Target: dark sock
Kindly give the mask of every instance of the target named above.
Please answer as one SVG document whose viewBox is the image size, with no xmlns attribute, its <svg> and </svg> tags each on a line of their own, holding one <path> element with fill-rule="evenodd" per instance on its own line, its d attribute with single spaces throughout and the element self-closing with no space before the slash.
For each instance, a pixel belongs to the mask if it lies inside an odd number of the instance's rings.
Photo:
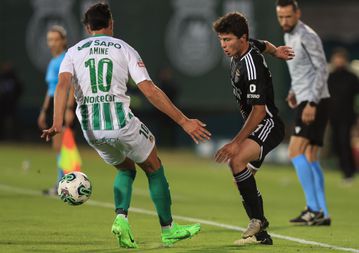
<svg viewBox="0 0 359 253">
<path fill-rule="evenodd" d="M 115 178 L 114 185 L 114 194 L 115 210 L 117 214 L 123 214 L 127 216 L 127 214 L 130 204 L 132 192 L 132 185 L 136 175 L 136 171 L 134 170 L 122 170 L 124 171 L 119 170 Z"/>
<path fill-rule="evenodd" d="M 259 204 L 260 208 L 261 216 L 263 216 L 265 220 L 266 219 L 264 215 L 263 200 L 262 196 L 261 195 L 260 191 L 258 191 Z M 250 207 L 246 204 L 244 200 L 242 200 L 242 203 L 245 210 L 249 219 L 252 219 L 253 218 L 252 213 Z"/>
<path fill-rule="evenodd" d="M 263 220 L 263 215 L 261 211 L 260 200 L 258 196 L 258 192 L 255 179 L 253 175 L 249 169 L 245 167 L 245 170 L 241 171 L 241 172 L 234 175 L 234 178 L 237 185 L 237 187 L 242 197 L 246 207 L 245 208 L 247 212 L 248 216 L 250 216 L 250 218 L 254 218 L 256 219 Z"/>
<path fill-rule="evenodd" d="M 264 214 L 263 199 L 261 194 L 259 190 L 257 192 L 259 200 L 259 203 L 261 215 L 264 219 L 265 218 Z"/>
<path fill-rule="evenodd" d="M 249 206 L 246 204 L 244 200 L 242 200 L 242 203 L 245 210 L 249 219 L 251 220 L 253 217 L 252 218 L 252 213 Z"/>
<path fill-rule="evenodd" d="M 169 185 L 167 181 L 165 176 L 163 167 L 161 166 L 159 169 L 152 173 L 148 173 L 146 174 L 148 178 L 150 193 L 152 199 L 155 205 L 157 211 L 161 226 L 167 226 L 172 223 L 171 206 L 171 198 L 170 194 Z"/>
</svg>

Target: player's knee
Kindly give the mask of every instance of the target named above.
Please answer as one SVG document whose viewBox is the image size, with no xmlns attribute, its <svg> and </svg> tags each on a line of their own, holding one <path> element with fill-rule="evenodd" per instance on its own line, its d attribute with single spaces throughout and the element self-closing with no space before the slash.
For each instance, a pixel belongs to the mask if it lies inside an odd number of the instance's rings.
<svg viewBox="0 0 359 253">
<path fill-rule="evenodd" d="M 318 156 L 316 154 L 310 153 L 306 153 L 306 157 L 309 163 L 310 162 L 311 163 L 318 160 Z"/>
<path fill-rule="evenodd" d="M 244 170 L 246 167 L 247 162 L 245 162 L 241 159 L 240 155 L 238 155 L 236 156 L 230 160 L 229 165 L 229 166 L 231 169 L 233 175 L 237 174 Z"/>
<path fill-rule="evenodd" d="M 143 162 L 138 165 L 147 173 L 152 173 L 159 169 L 161 167 L 161 163 L 160 159 L 156 156 L 157 157 L 150 157 Z"/>
<path fill-rule="evenodd" d="M 288 151 L 288 155 L 289 159 L 292 159 L 304 153 L 304 150 L 303 150 L 296 146 L 289 146 Z"/>
</svg>

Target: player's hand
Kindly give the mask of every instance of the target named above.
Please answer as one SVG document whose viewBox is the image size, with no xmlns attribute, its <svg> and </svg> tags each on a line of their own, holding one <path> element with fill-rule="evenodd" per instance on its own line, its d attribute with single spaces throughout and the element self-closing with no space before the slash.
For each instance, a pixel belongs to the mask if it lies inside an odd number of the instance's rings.
<svg viewBox="0 0 359 253">
<path fill-rule="evenodd" d="M 238 152 L 238 144 L 235 142 L 231 142 L 225 145 L 216 152 L 215 157 L 215 161 L 219 163 L 225 162 L 225 163 L 230 161 L 233 156 L 233 154 L 234 156 L 237 150 Z"/>
<path fill-rule="evenodd" d="M 42 138 L 44 138 L 46 141 L 50 141 L 52 137 L 61 132 L 62 130 L 62 126 L 58 127 L 57 127 L 53 125 L 50 129 L 46 129 L 42 131 L 41 139 Z"/>
<path fill-rule="evenodd" d="M 67 109 L 64 116 L 64 122 L 66 127 L 71 127 L 73 123 L 75 116 L 75 115 L 72 109 Z"/>
<path fill-rule="evenodd" d="M 209 140 L 211 136 L 211 133 L 205 128 L 206 124 L 205 124 L 200 121 L 196 119 L 185 119 L 180 125 L 188 135 L 190 135 L 194 142 L 198 145 L 199 141 L 204 142 L 207 140 Z"/>
<path fill-rule="evenodd" d="M 316 108 L 315 106 L 310 106 L 309 103 L 308 103 L 303 110 L 302 115 L 302 119 L 303 123 L 307 124 L 308 125 L 314 121 L 315 120 Z"/>
<path fill-rule="evenodd" d="M 287 97 L 286 100 L 288 102 L 288 106 L 292 109 L 296 108 L 297 106 L 297 101 L 294 93 L 293 92 L 289 92 Z"/>
<path fill-rule="evenodd" d="M 278 48 L 277 46 L 276 52 L 274 54 L 275 57 L 279 59 L 286 60 L 290 60 L 294 58 L 295 56 L 295 54 L 292 48 L 288 46 L 279 46 Z"/>
<path fill-rule="evenodd" d="M 38 127 L 42 130 L 47 128 L 46 119 L 46 115 L 45 111 L 41 111 L 37 121 L 38 125 Z"/>
</svg>

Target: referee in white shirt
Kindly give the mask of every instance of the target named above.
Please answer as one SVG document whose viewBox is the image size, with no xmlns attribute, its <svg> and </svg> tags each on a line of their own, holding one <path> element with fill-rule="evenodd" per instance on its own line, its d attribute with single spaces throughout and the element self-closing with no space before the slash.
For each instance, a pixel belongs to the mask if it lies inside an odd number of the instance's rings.
<svg viewBox="0 0 359 253">
<path fill-rule="evenodd" d="M 293 223 L 299 223 L 309 225 L 330 225 L 331 221 L 327 208 L 324 190 L 324 178 L 319 161 L 319 151 L 323 144 L 323 138 L 328 119 L 328 101 L 329 95 L 327 82 L 328 74 L 326 67 L 327 64 L 321 40 L 315 31 L 301 21 L 300 22 L 301 13 L 296 0 L 277 0 L 276 10 L 279 23 L 284 32 L 285 45 L 292 47 L 296 55 L 294 59 L 287 62 L 291 78 L 291 87 L 287 99 L 289 106 L 295 110 L 295 128 L 290 140 L 289 149 L 289 157 L 296 171 L 304 192 L 306 203 L 306 209 L 297 217 L 290 220 Z"/>
</svg>

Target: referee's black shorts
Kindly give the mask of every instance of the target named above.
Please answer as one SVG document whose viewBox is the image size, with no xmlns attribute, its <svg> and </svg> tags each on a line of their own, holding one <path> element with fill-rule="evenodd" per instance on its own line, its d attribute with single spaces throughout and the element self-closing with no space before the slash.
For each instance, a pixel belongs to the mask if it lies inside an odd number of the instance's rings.
<svg viewBox="0 0 359 253">
<path fill-rule="evenodd" d="M 248 164 L 249 168 L 253 169 L 258 170 L 262 164 L 266 155 L 277 146 L 281 143 L 284 138 L 285 132 L 285 128 L 283 123 L 281 119 L 277 116 L 272 118 L 266 118 L 259 124 L 257 128 L 248 138 L 254 141 L 260 145 L 261 151 L 259 159 L 255 161 L 252 161 Z"/>
<path fill-rule="evenodd" d="M 296 109 L 295 120 L 295 124 L 294 131 L 292 135 L 295 136 L 303 137 L 309 140 L 310 145 L 323 146 L 323 142 L 325 130 L 329 117 L 329 99 L 323 99 L 318 103 L 314 122 L 308 125 L 302 122 L 302 113 L 304 109 L 308 102 L 306 101 L 301 102 Z"/>
</svg>

